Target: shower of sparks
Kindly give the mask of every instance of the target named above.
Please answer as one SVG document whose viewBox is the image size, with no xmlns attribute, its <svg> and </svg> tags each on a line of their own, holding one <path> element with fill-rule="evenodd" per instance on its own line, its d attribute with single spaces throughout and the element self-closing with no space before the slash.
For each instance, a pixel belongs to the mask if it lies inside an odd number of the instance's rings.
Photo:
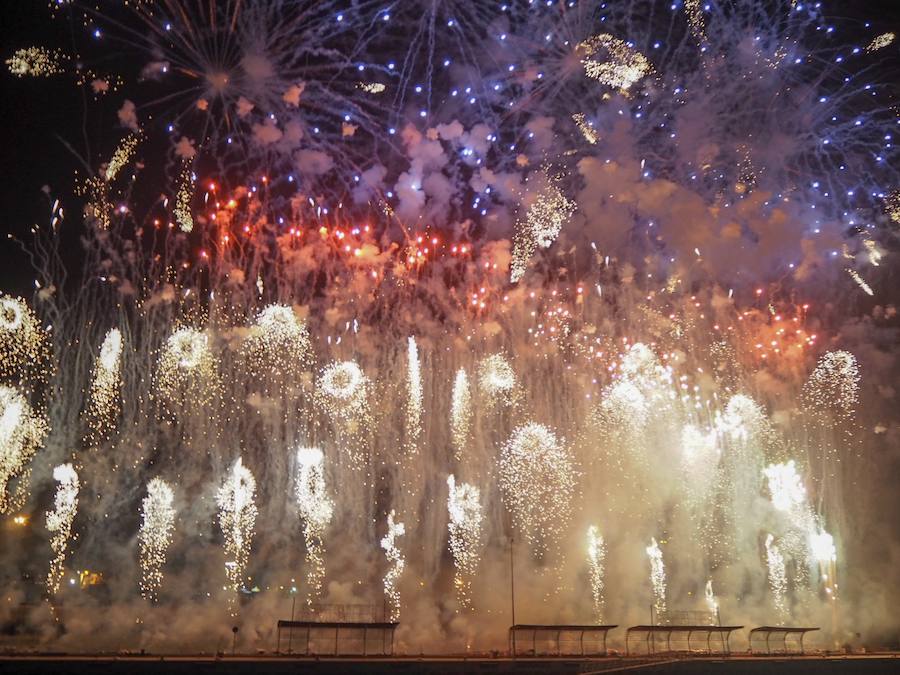
<svg viewBox="0 0 900 675">
<path fill-rule="evenodd" d="M 611 88 L 626 92 L 637 82 L 652 71 L 650 63 L 644 55 L 629 47 L 627 43 L 608 34 L 600 34 L 586 40 L 577 46 L 577 53 L 588 77 L 595 79 Z"/>
<path fill-rule="evenodd" d="M 224 537 L 224 547 L 226 575 L 228 580 L 229 606 L 232 617 L 237 615 L 238 594 L 244 582 L 258 510 L 255 502 L 256 482 L 252 474 L 242 463 L 242 458 L 238 458 L 217 494 L 217 502 L 219 510 L 219 524 Z"/>
<path fill-rule="evenodd" d="M 204 332 L 188 328 L 180 328 L 170 335 L 163 346 L 158 362 L 155 382 L 157 393 L 165 407 L 174 413 L 195 407 L 204 407 L 209 405 L 219 393 L 215 359 L 209 344 L 209 336 Z"/>
<path fill-rule="evenodd" d="M 17 77 L 49 77 L 64 72 L 64 63 L 67 58 L 61 51 L 35 46 L 17 50 L 6 62 L 11 74 Z"/>
<path fill-rule="evenodd" d="M 895 33 L 891 32 L 886 32 L 874 38 L 866 48 L 866 52 L 870 53 L 884 48 L 893 43 L 896 37 Z"/>
<path fill-rule="evenodd" d="M 691 31 L 695 38 L 701 45 L 706 42 L 705 25 L 702 12 L 701 0 L 685 0 L 684 5 L 685 10 L 688 16 L 688 21 Z"/>
<path fill-rule="evenodd" d="M 849 275 L 854 281 L 866 294 L 870 296 L 874 296 L 874 292 L 870 285 L 867 283 L 857 271 L 851 268 L 846 268 L 846 270 Z"/>
<path fill-rule="evenodd" d="M 606 545 L 604 539 L 596 526 L 590 525 L 587 531 L 587 555 L 594 612 L 595 623 L 602 624 L 604 620 L 605 600 L 604 592 L 605 584 L 604 571 L 605 573 Z"/>
<path fill-rule="evenodd" d="M 650 562 L 650 579 L 653 595 L 653 604 L 657 617 L 665 617 L 666 613 L 666 576 L 662 553 L 654 537 L 651 541 L 651 545 L 646 548 L 646 552 Z"/>
<path fill-rule="evenodd" d="M 142 596 L 152 602 L 157 602 L 164 577 L 162 569 L 165 564 L 174 529 L 175 511 L 173 506 L 174 496 L 172 488 L 164 481 L 155 477 L 147 484 L 147 495 L 142 501 L 142 517 L 139 534 L 141 577 L 140 587 Z"/>
<path fill-rule="evenodd" d="M 100 354 L 95 361 L 89 394 L 89 403 L 87 413 L 87 426 L 86 441 L 88 445 L 95 448 L 109 440 L 116 427 L 122 405 L 121 401 L 122 379 L 122 335 L 119 329 L 113 328 L 108 331 L 101 346 Z"/>
<path fill-rule="evenodd" d="M 0 298 L 0 378 L 31 384 L 46 381 L 50 370 L 50 350 L 47 332 L 41 326 L 36 316 L 24 300 L 3 294 Z"/>
<path fill-rule="evenodd" d="M 53 478 L 58 483 L 54 500 L 54 510 L 46 512 L 46 526 L 51 535 L 50 543 L 54 556 L 51 562 L 47 580 L 48 593 L 52 596 L 57 594 L 65 569 L 65 562 L 72 533 L 72 528 L 78 505 L 79 477 L 71 463 L 56 466 L 53 471 Z"/>
<path fill-rule="evenodd" d="M 859 399 L 859 369 L 855 356 L 848 351 L 838 350 L 828 352 L 820 358 L 815 369 L 804 386 L 803 394 L 806 404 L 814 410 L 822 411 L 829 410 L 835 413 L 840 421 L 847 422 L 854 418 Z"/>
<path fill-rule="evenodd" d="M 714 593 L 711 579 L 708 579 L 704 591 L 705 602 L 711 616 L 711 620 L 717 617 L 719 605 L 718 600 Z"/>
<path fill-rule="evenodd" d="M 43 442 L 48 431 L 46 422 L 34 411 L 23 395 L 13 388 L 0 385 L 0 514 L 7 513 L 21 508 L 27 496 L 29 473 L 29 463 Z M 8 483 L 17 479 L 17 489 L 10 495 Z"/>
<path fill-rule="evenodd" d="M 894 223 L 900 224 L 900 189 L 897 189 L 888 194 L 884 199 L 884 207 L 887 214 Z"/>
<path fill-rule="evenodd" d="M 515 428 L 502 450 L 500 460 L 500 486 L 515 526 L 520 530 L 539 555 L 551 550 L 563 531 L 571 513 L 577 474 L 574 461 L 563 440 L 559 439 L 548 427 L 535 423 L 529 423 Z"/>
<path fill-rule="evenodd" d="M 766 478 L 773 506 L 780 511 L 788 513 L 795 513 L 801 511 L 806 506 L 806 490 L 798 473 L 793 460 L 781 464 L 771 464 L 763 470 Z"/>
<path fill-rule="evenodd" d="M 787 589 L 787 579 L 785 561 L 779 547 L 775 544 L 773 535 L 768 534 L 765 541 L 766 557 L 768 572 L 768 580 L 773 599 L 773 603 L 778 616 L 778 625 L 784 625 L 788 618 L 788 608 L 786 595 Z"/>
<path fill-rule="evenodd" d="M 403 573 L 405 566 L 405 559 L 397 544 L 397 538 L 405 534 L 405 525 L 401 522 L 395 522 L 395 513 L 392 509 L 387 518 L 387 532 L 380 542 L 380 546 L 384 551 L 389 566 L 383 580 L 384 592 L 389 605 L 388 621 L 396 622 L 400 619 L 401 600 L 398 586 L 399 580 Z"/>
<path fill-rule="evenodd" d="M 249 364 L 249 376 L 255 381 L 265 382 L 275 373 L 284 378 L 290 383 L 300 379 L 302 373 L 312 366 L 312 353 L 309 335 L 306 324 L 297 317 L 293 309 L 287 305 L 271 304 L 259 312 L 242 346 L 242 351 Z"/>
<path fill-rule="evenodd" d="M 542 172 L 541 179 L 545 184 L 529 203 L 525 211 L 524 219 L 520 218 L 517 224 L 510 266 L 510 281 L 515 283 L 521 280 L 535 251 L 539 248 L 548 248 L 557 238 L 562 228 L 574 214 L 576 207 L 575 202 L 566 198 L 555 179 Z M 532 179 L 528 177 L 526 184 Z"/>
<path fill-rule="evenodd" d="M 333 516 L 334 504 L 326 489 L 324 473 L 324 455 L 319 448 L 300 448 L 297 452 L 298 469 L 295 487 L 296 497 L 306 549 L 307 581 L 307 600 L 310 605 L 319 597 L 325 574 L 325 534 Z"/>
<path fill-rule="evenodd" d="M 501 354 L 493 354 L 481 359 L 478 368 L 478 381 L 479 389 L 491 406 L 501 403 L 507 404 L 512 403 L 516 384 L 516 378 L 514 370 L 505 356 Z"/>
<path fill-rule="evenodd" d="M 107 182 L 113 181 L 117 177 L 119 173 L 133 158 L 142 138 L 140 133 L 132 133 L 125 137 L 119 144 L 112 156 L 106 167 L 105 178 Z"/>
<path fill-rule="evenodd" d="M 419 440 L 422 434 L 423 395 L 420 358 L 416 341 L 411 335 L 408 339 L 407 364 L 407 385 L 406 418 L 405 423 L 407 451 L 411 454 L 417 453 Z"/>
<path fill-rule="evenodd" d="M 370 83 L 358 82 L 357 87 L 361 90 L 367 93 L 374 94 L 379 94 L 385 91 L 386 88 L 384 84 L 380 83 Z"/>
<path fill-rule="evenodd" d="M 812 554 L 812 558 L 819 563 L 831 563 L 836 561 L 836 549 L 832 535 L 823 530 L 811 533 L 810 538 L 810 549 Z"/>
<path fill-rule="evenodd" d="M 181 230 L 188 233 L 192 231 L 194 227 L 194 221 L 191 206 L 194 190 L 194 178 L 189 161 L 185 160 L 178 180 L 178 184 L 173 212 L 178 225 Z"/>
<path fill-rule="evenodd" d="M 480 500 L 480 491 L 476 486 L 466 483 L 456 484 L 455 478 L 451 473 L 448 477 L 449 548 L 453 557 L 455 569 L 454 578 L 454 585 L 460 606 L 467 609 L 471 606 L 471 583 L 477 571 L 481 554 L 481 547 L 483 512 Z"/>
<path fill-rule="evenodd" d="M 456 374 L 452 391 L 450 429 L 454 455 L 457 462 L 461 461 L 468 442 L 471 426 L 472 411 L 471 396 L 468 377 L 464 368 L 460 368 Z"/>
<path fill-rule="evenodd" d="M 742 394 L 737 394 L 730 399 L 721 418 L 717 420 L 717 429 L 735 442 L 746 442 L 761 431 L 765 424 L 765 414 L 761 407 L 751 398 Z"/>
<path fill-rule="evenodd" d="M 585 115 L 582 113 L 576 113 L 571 116 L 573 120 L 587 142 L 592 145 L 596 144 L 600 138 L 598 133 L 587 120 Z"/>
<path fill-rule="evenodd" d="M 367 432 L 371 423 L 368 395 L 369 382 L 359 365 L 353 361 L 331 362 L 323 368 L 316 382 L 315 400 L 343 434 L 340 445 L 342 450 L 347 452 L 354 466 L 361 467 L 365 458 L 362 453 L 362 438 Z"/>
</svg>

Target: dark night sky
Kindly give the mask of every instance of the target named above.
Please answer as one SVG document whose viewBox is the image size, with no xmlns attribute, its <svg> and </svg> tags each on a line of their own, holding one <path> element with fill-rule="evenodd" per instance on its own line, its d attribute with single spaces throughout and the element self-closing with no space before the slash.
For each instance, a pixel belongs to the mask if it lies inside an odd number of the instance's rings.
<svg viewBox="0 0 900 675">
<path fill-rule="evenodd" d="M 81 152 L 85 148 L 84 137 L 90 138 L 94 161 L 111 150 L 120 134 L 115 123 L 115 112 L 126 95 L 121 92 L 108 95 L 98 108 L 88 93 L 73 85 L 70 78 L 60 77 L 43 80 L 12 78 L 4 64 L 0 79 L 0 163 L 3 179 L 0 183 L 0 201 L 3 205 L 2 230 L 18 236 L 26 237 L 30 224 L 46 222 L 49 205 L 41 189 L 46 184 L 68 209 L 70 226 L 75 222 L 75 205 L 71 197 L 73 173 L 79 162 L 59 139 L 65 139 Z M 4 36 L 0 56 L 4 62 L 15 49 L 35 45 L 69 47 L 72 43 L 69 21 L 51 19 L 46 3 L 40 0 L 6 0 L 0 4 L 0 22 Z M 825 5 L 835 10 L 835 14 L 857 20 L 871 20 L 876 32 L 900 29 L 900 0 L 833 0 Z M 4 237 L 0 241 L 0 288 L 9 292 L 30 293 L 31 276 L 27 264 L 17 246 Z M 900 73 L 887 73 L 881 78 L 900 85 Z M 840 41 L 845 42 L 852 37 L 845 34 Z M 86 105 L 91 115 L 85 116 Z M 72 246 L 78 246 L 73 236 Z"/>
</svg>

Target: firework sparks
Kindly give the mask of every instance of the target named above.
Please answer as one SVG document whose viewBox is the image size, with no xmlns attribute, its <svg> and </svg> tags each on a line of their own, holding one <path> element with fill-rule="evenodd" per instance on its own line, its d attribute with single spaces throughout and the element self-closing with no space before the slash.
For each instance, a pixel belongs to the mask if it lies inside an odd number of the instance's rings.
<svg viewBox="0 0 900 675">
<path fill-rule="evenodd" d="M 638 81 L 652 71 L 650 63 L 645 56 L 630 47 L 627 43 L 608 34 L 601 34 L 592 37 L 578 45 L 577 51 L 587 76 L 615 89 L 626 92 Z M 597 59 L 598 54 L 607 58 Z"/>
<path fill-rule="evenodd" d="M 46 422 L 34 411 L 22 394 L 10 387 L 0 386 L 0 515 L 21 508 L 27 495 L 27 488 L 29 476 L 29 462 L 43 442 L 48 430 Z M 9 494 L 9 482 L 18 479 L 18 485 L 14 493 Z"/>
<path fill-rule="evenodd" d="M 185 160 L 178 180 L 178 186 L 175 198 L 175 205 L 173 211 L 176 221 L 180 228 L 183 232 L 190 233 L 194 228 L 194 222 L 191 205 L 194 189 L 194 177 L 189 161 Z"/>
<path fill-rule="evenodd" d="M 142 137 L 140 133 L 135 132 L 125 137 L 119 144 L 107 165 L 105 171 L 105 178 L 107 182 L 113 181 L 134 156 L 139 145 Z"/>
<path fill-rule="evenodd" d="M 587 531 L 587 555 L 594 612 L 595 623 L 602 624 L 604 619 L 605 603 L 605 579 L 604 575 L 605 571 L 606 547 L 605 541 L 596 526 L 590 525 Z"/>
<path fill-rule="evenodd" d="M 460 605 L 464 608 L 471 607 L 471 582 L 476 572 L 480 561 L 483 512 L 480 500 L 480 491 L 476 486 L 466 483 L 456 484 L 455 478 L 452 474 L 447 477 L 448 490 L 449 538 L 449 547 L 455 564 L 454 585 Z"/>
<path fill-rule="evenodd" d="M 773 506 L 780 511 L 791 513 L 804 509 L 806 502 L 806 490 L 798 473 L 793 460 L 781 464 L 774 464 L 767 466 L 764 470 L 764 474 L 767 480 Z"/>
<path fill-rule="evenodd" d="M 0 378 L 7 380 L 16 380 L 23 384 L 32 385 L 46 381 L 50 368 L 50 350 L 47 332 L 42 328 L 35 314 L 21 298 L 2 295 L 0 299 Z"/>
<path fill-rule="evenodd" d="M 486 397 L 491 407 L 501 403 L 509 404 L 513 401 L 516 384 L 516 378 L 514 370 L 505 356 L 501 354 L 491 354 L 479 362 L 478 377 L 479 390 Z"/>
<path fill-rule="evenodd" d="M 255 381 L 267 382 L 275 372 L 290 382 L 299 379 L 304 371 L 312 365 L 312 353 L 308 330 L 305 323 L 298 318 L 292 308 L 285 305 L 273 304 L 267 306 L 260 311 L 242 347 L 243 353 L 249 364 L 249 376 Z"/>
<path fill-rule="evenodd" d="M 310 604 L 319 596 L 325 573 L 324 544 L 326 531 L 333 515 L 334 503 L 326 489 L 324 473 L 324 455 L 319 448 L 300 448 L 297 452 L 298 471 L 296 481 L 295 492 L 306 548 L 307 580 L 308 591 L 307 598 Z"/>
<path fill-rule="evenodd" d="M 64 72 L 64 62 L 68 59 L 61 51 L 35 46 L 17 50 L 6 62 L 11 74 L 19 78 L 28 76 L 33 77 L 49 77 Z"/>
<path fill-rule="evenodd" d="M 115 429 L 121 409 L 122 369 L 122 335 L 119 329 L 113 328 L 108 331 L 101 346 L 100 354 L 95 361 L 89 394 L 89 404 L 87 412 L 87 423 L 88 427 L 86 438 L 88 445 L 95 448 L 110 439 L 112 433 Z"/>
<path fill-rule="evenodd" d="M 170 335 L 163 346 L 157 365 L 156 382 L 157 393 L 165 408 L 176 416 L 183 411 L 197 406 L 207 408 L 219 395 L 219 384 L 215 359 L 209 344 L 209 337 L 206 333 L 189 328 L 180 328 Z"/>
<path fill-rule="evenodd" d="M 472 409 L 471 404 L 471 396 L 467 374 L 464 368 L 460 368 L 457 372 L 455 377 L 451 401 L 451 417 L 450 424 L 453 449 L 457 462 L 461 461 L 464 452 L 468 442 L 471 426 Z"/>
<path fill-rule="evenodd" d="M 395 513 L 392 509 L 387 518 L 387 532 L 380 542 L 381 547 L 384 551 L 389 566 L 383 580 L 384 592 L 389 604 L 389 620 L 393 622 L 399 621 L 401 605 L 401 600 L 398 586 L 399 580 L 403 573 L 406 563 L 403 555 L 397 545 L 397 538 L 405 534 L 405 527 L 403 523 L 395 521 Z"/>
<path fill-rule="evenodd" d="M 500 486 L 516 527 L 523 532 L 538 554 L 546 552 L 559 536 L 570 515 L 575 487 L 576 470 L 573 459 L 565 445 L 548 427 L 534 423 L 529 423 L 516 428 L 502 449 L 500 461 Z"/>
<path fill-rule="evenodd" d="M 874 292 L 870 285 L 867 283 L 857 271 L 851 268 L 846 268 L 846 270 L 849 275 L 854 281 L 866 294 L 870 296 L 874 296 Z"/>
<path fill-rule="evenodd" d="M 712 580 L 708 579 L 706 584 L 704 594 L 705 601 L 711 617 L 717 617 L 719 606 L 718 600 L 713 590 Z"/>
<path fill-rule="evenodd" d="M 54 510 L 46 512 L 46 526 L 51 535 L 50 544 L 54 554 L 47 580 L 47 587 L 50 595 L 57 595 L 65 568 L 65 562 L 72 533 L 72 528 L 78 505 L 79 478 L 72 464 L 63 464 L 54 468 L 53 474 L 54 480 L 58 483 L 54 501 Z"/>
<path fill-rule="evenodd" d="M 896 37 L 895 33 L 891 32 L 886 32 L 874 38 L 866 48 L 866 52 L 870 53 L 884 48 L 893 43 Z"/>
<path fill-rule="evenodd" d="M 567 198 L 553 179 L 542 173 L 541 178 L 544 185 L 531 200 L 525 211 L 525 217 L 517 225 L 510 268 L 510 282 L 515 283 L 521 280 L 533 255 L 538 248 L 548 248 L 558 236 L 562 228 L 569 220 L 575 212 L 575 203 Z"/>
<path fill-rule="evenodd" d="M 650 562 L 650 579 L 653 596 L 653 604 L 657 617 L 664 617 L 666 614 L 666 595 L 667 591 L 666 584 L 666 574 L 664 565 L 662 552 L 654 537 L 651 541 L 651 545 L 646 548 L 646 552 Z"/>
<path fill-rule="evenodd" d="M 147 484 L 147 493 L 142 502 L 142 518 L 139 535 L 141 569 L 142 573 L 140 585 L 142 597 L 154 602 L 158 600 L 164 576 L 162 570 L 165 564 L 174 529 L 175 511 L 173 506 L 174 496 L 172 488 L 164 481 L 155 477 Z"/>
<path fill-rule="evenodd" d="M 787 589 L 787 578 L 784 558 L 778 545 L 774 543 L 774 535 L 768 534 L 765 541 L 766 556 L 768 571 L 768 580 L 773 599 L 774 605 L 779 617 L 779 625 L 784 625 L 788 617 L 788 608 L 786 595 Z"/>
<path fill-rule="evenodd" d="M 229 592 L 229 606 L 232 616 L 236 616 L 238 593 L 244 582 L 258 510 L 255 502 L 256 482 L 252 474 L 242 463 L 242 458 L 238 458 L 217 494 L 217 502 L 219 510 L 219 522 L 224 538 L 225 565 Z"/>
<path fill-rule="evenodd" d="M 415 338 L 411 336 L 408 339 L 407 364 L 407 379 L 406 424 L 406 444 L 409 454 L 415 454 L 418 450 L 418 443 L 422 433 L 423 394 L 419 353 Z"/>
</svg>

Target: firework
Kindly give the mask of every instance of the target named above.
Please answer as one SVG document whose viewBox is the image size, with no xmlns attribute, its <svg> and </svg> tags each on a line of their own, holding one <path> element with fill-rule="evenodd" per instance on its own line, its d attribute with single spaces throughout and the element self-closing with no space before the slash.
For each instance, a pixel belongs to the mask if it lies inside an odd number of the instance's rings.
<svg viewBox="0 0 900 675">
<path fill-rule="evenodd" d="M 783 464 L 773 464 L 766 467 L 763 471 L 766 478 L 773 506 L 778 510 L 788 513 L 795 513 L 803 510 L 806 504 L 806 490 L 797 472 L 793 459 Z"/>
<path fill-rule="evenodd" d="M 173 212 L 176 221 L 181 231 L 189 233 L 194 229 L 194 222 L 191 205 L 194 191 L 194 182 L 195 178 L 188 160 L 184 160 L 181 171 L 178 178 L 178 185 L 175 198 L 175 204 Z"/>
<path fill-rule="evenodd" d="M 113 181 L 118 176 L 120 172 L 133 158 L 142 138 L 140 133 L 136 132 L 126 136 L 119 144 L 106 166 L 105 173 L 105 178 L 107 182 Z"/>
<path fill-rule="evenodd" d="M 478 380 L 479 390 L 492 407 L 501 402 L 507 404 L 513 401 L 516 383 L 516 378 L 514 370 L 505 356 L 501 354 L 492 354 L 482 359 L 479 364 L 478 373 Z"/>
<path fill-rule="evenodd" d="M 48 593 L 52 596 L 58 592 L 65 568 L 65 562 L 72 534 L 72 528 L 78 505 L 79 478 L 72 464 L 63 464 L 54 468 L 53 476 L 58 485 L 56 491 L 54 501 L 54 510 L 46 512 L 46 526 L 51 535 L 50 543 L 54 556 L 51 562 L 47 582 Z"/>
<path fill-rule="evenodd" d="M 657 617 L 666 617 L 666 575 L 662 553 L 656 540 L 653 538 L 650 545 L 646 549 L 650 564 L 650 579 L 653 596 L 653 604 Z"/>
<path fill-rule="evenodd" d="M 851 268 L 847 268 L 846 271 L 854 281 L 866 294 L 870 296 L 874 296 L 874 292 L 870 285 L 867 283 L 857 271 Z"/>
<path fill-rule="evenodd" d="M 0 378 L 17 381 L 24 385 L 35 385 L 46 381 L 50 370 L 50 351 L 48 334 L 41 326 L 36 316 L 23 299 L 2 295 L 0 299 Z"/>
<path fill-rule="evenodd" d="M 152 602 L 157 602 L 164 577 L 162 569 L 165 564 L 174 529 L 175 511 L 173 506 L 174 496 L 172 488 L 164 481 L 155 477 L 147 484 L 147 495 L 142 501 L 142 517 L 139 536 L 141 570 L 142 574 L 140 583 L 141 595 Z"/>
<path fill-rule="evenodd" d="M 33 410 L 23 395 L 13 388 L 0 385 L 0 515 L 21 508 L 27 495 L 29 476 L 29 464 L 31 459 L 42 445 L 48 431 L 46 421 Z M 16 490 L 10 495 L 9 484 L 16 479 L 18 483 Z"/>
<path fill-rule="evenodd" d="M 395 513 L 392 509 L 387 518 L 387 532 L 380 542 L 380 546 L 384 551 L 389 566 L 383 580 L 384 592 L 389 604 L 389 620 L 393 622 L 399 621 L 400 615 L 400 593 L 398 587 L 399 580 L 403 573 L 406 564 L 403 554 L 397 546 L 397 538 L 405 534 L 405 527 L 403 523 L 395 522 Z"/>
<path fill-rule="evenodd" d="M 866 51 L 870 53 L 884 48 L 893 43 L 896 38 L 895 32 L 886 32 L 875 37 L 866 48 Z"/>
<path fill-rule="evenodd" d="M 462 457 L 467 445 L 471 428 L 471 420 L 472 414 L 470 389 L 467 375 L 464 368 L 460 368 L 456 374 L 452 391 L 450 429 L 454 454 L 457 462 L 461 461 Z"/>
<path fill-rule="evenodd" d="M 365 445 L 367 431 L 371 423 L 369 400 L 369 380 L 355 361 L 332 362 L 323 368 L 316 382 L 316 401 L 336 426 L 341 435 L 341 449 L 349 454 L 352 465 L 358 468 L 364 465 L 366 458 L 363 452 Z"/>
<path fill-rule="evenodd" d="M 67 58 L 61 51 L 35 46 L 17 50 L 6 62 L 11 74 L 19 78 L 28 76 L 35 77 L 49 77 L 64 72 L 64 64 Z"/>
<path fill-rule="evenodd" d="M 543 184 L 534 196 L 528 197 L 529 202 L 524 214 L 517 226 L 510 269 L 510 282 L 515 283 L 521 280 L 533 255 L 538 248 L 548 248 L 558 236 L 563 226 L 569 221 L 575 210 L 575 203 L 567 198 L 557 184 L 556 180 L 543 173 L 538 181 Z"/>
<path fill-rule="evenodd" d="M 480 500 L 480 491 L 476 486 L 466 483 L 456 484 L 455 477 L 451 474 L 447 479 L 449 493 L 448 497 L 449 531 L 449 548 L 453 557 L 455 569 L 454 584 L 460 605 L 465 609 L 471 606 L 471 581 L 477 571 L 481 553 L 483 511 Z"/>
<path fill-rule="evenodd" d="M 577 473 L 573 459 L 564 442 L 547 427 L 536 423 L 528 423 L 515 429 L 502 450 L 500 460 L 500 487 L 516 527 L 523 532 L 538 554 L 546 553 L 561 533 L 571 513 Z"/>
<path fill-rule="evenodd" d="M 89 446 L 96 448 L 102 443 L 108 441 L 115 428 L 121 410 L 122 368 L 122 335 L 119 329 L 113 328 L 108 331 L 101 346 L 101 351 L 94 364 L 89 394 L 89 402 L 86 416 L 88 428 L 85 440 Z"/>
<path fill-rule="evenodd" d="M 704 597 L 706 605 L 712 618 L 717 618 L 719 606 L 718 600 L 713 590 L 712 580 L 710 578 L 705 585 Z"/>
<path fill-rule="evenodd" d="M 625 42 L 608 34 L 601 34 L 592 37 L 578 45 L 577 52 L 580 56 L 587 76 L 600 82 L 611 88 L 626 92 L 638 81 L 652 71 L 650 64 L 646 57 L 633 49 Z"/>
<path fill-rule="evenodd" d="M 237 595 L 244 582 L 258 511 L 255 502 L 256 482 L 252 474 L 243 464 L 239 456 L 217 494 L 217 502 L 219 510 L 219 524 L 224 537 L 225 568 L 228 581 L 229 599 L 229 607 L 233 617 L 237 614 Z"/>
<path fill-rule="evenodd" d="M 408 339 L 407 366 L 407 391 L 405 428 L 406 432 L 406 446 L 409 453 L 414 455 L 418 450 L 418 442 L 422 432 L 423 396 L 420 359 L 417 344 L 415 338 L 411 336 Z"/>
<path fill-rule="evenodd" d="M 312 366 L 312 353 L 308 331 L 305 323 L 297 317 L 293 309 L 287 305 L 273 304 L 267 306 L 260 311 L 242 346 L 242 351 L 249 364 L 249 376 L 255 381 L 266 382 L 275 373 L 286 379 L 288 383 L 299 380 L 302 373 Z"/>
<path fill-rule="evenodd" d="M 778 545 L 774 543 L 774 535 L 768 534 L 765 541 L 766 557 L 768 572 L 768 580 L 774 604 L 779 620 L 779 625 L 784 625 L 788 617 L 788 608 L 786 595 L 787 591 L 787 578 L 784 558 Z"/>
<path fill-rule="evenodd" d="M 189 328 L 180 328 L 170 335 L 163 346 L 158 361 L 155 381 L 157 395 L 166 409 L 177 417 L 181 412 L 194 407 L 207 408 L 218 398 L 220 385 L 216 368 L 216 361 L 210 347 L 209 334 Z"/>
<path fill-rule="evenodd" d="M 587 555 L 594 612 L 595 623 L 602 624 L 604 619 L 605 599 L 604 591 L 605 587 L 605 580 L 604 575 L 605 571 L 606 545 L 603 537 L 596 526 L 590 525 L 587 531 Z"/>
<path fill-rule="evenodd" d="M 820 359 L 816 367 L 804 387 L 803 396 L 808 407 L 819 412 L 831 411 L 840 422 L 848 422 L 853 419 L 859 399 L 859 371 L 856 359 L 850 352 L 838 350 L 826 353 Z"/>
<path fill-rule="evenodd" d="M 325 533 L 333 515 L 334 503 L 326 488 L 324 474 L 324 455 L 319 448 L 301 448 L 297 452 L 298 471 L 296 481 L 295 492 L 306 548 L 308 602 L 312 603 L 320 594 L 325 572 L 324 549 Z"/>
</svg>

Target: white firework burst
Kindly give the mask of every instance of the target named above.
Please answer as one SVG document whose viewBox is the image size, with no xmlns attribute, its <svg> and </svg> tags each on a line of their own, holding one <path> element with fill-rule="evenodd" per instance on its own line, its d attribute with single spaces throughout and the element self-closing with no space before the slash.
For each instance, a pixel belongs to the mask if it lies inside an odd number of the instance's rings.
<svg viewBox="0 0 900 675">
<path fill-rule="evenodd" d="M 655 538 L 651 538 L 651 545 L 646 548 L 646 552 L 650 562 L 650 579 L 653 595 L 653 604 L 657 617 L 664 617 L 667 611 L 666 596 L 667 595 L 666 576 L 662 552 Z"/>
<path fill-rule="evenodd" d="M 121 399 L 122 381 L 122 335 L 118 328 L 112 328 L 107 333 L 101 346 L 100 354 L 95 361 L 89 394 L 89 402 L 86 416 L 88 425 L 86 440 L 89 446 L 97 448 L 101 443 L 109 440 L 116 427 L 122 405 Z"/>
<path fill-rule="evenodd" d="M 279 304 L 271 304 L 262 309 L 257 316 L 242 347 L 242 351 L 248 363 L 250 377 L 265 382 L 272 378 L 273 373 L 283 378 L 289 383 L 299 378 L 303 372 L 311 367 L 313 358 L 308 329 L 304 321 L 298 318 L 292 307 Z"/>
<path fill-rule="evenodd" d="M 394 623 L 400 620 L 401 599 L 398 584 L 405 567 L 405 559 L 397 544 L 397 538 L 405 534 L 405 527 L 403 523 L 395 521 L 395 513 L 392 509 L 387 518 L 387 532 L 380 542 L 380 546 L 384 551 L 388 564 L 388 568 L 383 580 L 384 592 L 389 604 L 389 614 L 388 619 Z"/>
<path fill-rule="evenodd" d="M 513 402 L 516 388 L 516 374 L 507 358 L 501 354 L 494 354 L 485 357 L 480 362 L 478 368 L 478 382 L 479 390 L 486 399 L 489 405 L 506 404 Z"/>
<path fill-rule="evenodd" d="M 174 496 L 172 488 L 160 478 L 154 478 L 147 484 L 147 494 L 142 501 L 142 519 L 139 533 L 140 559 L 142 573 L 140 587 L 142 596 L 154 603 L 158 600 L 164 576 L 162 570 L 166 560 L 174 529 L 175 511 L 173 506 Z"/>
<path fill-rule="evenodd" d="M 237 603 L 238 593 L 244 582 L 258 511 L 255 501 L 256 482 L 252 474 L 242 463 L 242 458 L 238 458 L 217 494 L 217 502 L 219 510 L 219 522 L 224 538 L 225 566 L 229 589 L 229 606 L 232 616 L 237 615 Z"/>
<path fill-rule="evenodd" d="M 480 500 L 480 491 L 476 486 L 466 483 L 456 484 L 455 478 L 452 474 L 447 477 L 448 490 L 449 546 L 455 565 L 454 584 L 460 605 L 465 609 L 471 606 L 471 581 L 477 571 L 481 555 L 481 546 L 483 511 Z"/>
<path fill-rule="evenodd" d="M 456 460 L 461 461 L 468 442 L 471 429 L 471 420 L 472 414 L 471 395 L 468 378 L 464 368 L 460 368 L 456 374 L 452 391 L 450 423 L 451 436 L 454 453 Z"/>
<path fill-rule="evenodd" d="M 502 450 L 500 461 L 500 487 L 516 527 L 522 532 L 538 554 L 544 554 L 558 538 L 569 519 L 571 512 L 577 473 L 573 459 L 563 440 L 558 438 L 548 427 L 535 423 L 529 423 L 516 428 Z"/>
<path fill-rule="evenodd" d="M 765 541 L 766 556 L 768 572 L 768 581 L 772 593 L 774 606 L 778 615 L 778 625 L 784 625 L 788 618 L 788 608 L 786 595 L 787 591 L 787 577 L 784 557 L 772 534 L 768 534 Z"/>
<path fill-rule="evenodd" d="M 78 475 L 72 464 L 68 463 L 55 467 L 53 473 L 54 480 L 58 483 L 54 500 L 54 510 L 46 512 L 46 526 L 51 535 L 50 543 L 54 556 L 51 562 L 47 582 L 48 591 L 51 596 L 57 594 L 65 569 L 65 562 L 72 533 L 72 528 L 78 505 L 78 494 L 80 486 Z"/>
<path fill-rule="evenodd" d="M 297 452 L 298 470 L 295 487 L 295 492 L 306 548 L 307 582 L 308 589 L 307 600 L 310 604 L 319 596 L 325 573 L 324 548 L 325 533 L 333 515 L 334 502 L 327 492 L 324 475 L 324 455 L 319 448 L 300 448 Z"/>
<path fill-rule="evenodd" d="M 415 338 L 411 335 L 408 339 L 407 362 L 407 398 L 405 410 L 406 414 L 405 426 L 406 434 L 406 450 L 411 454 L 417 453 L 419 441 L 422 434 L 423 394 L 421 371 L 421 367 L 418 348 Z"/>
<path fill-rule="evenodd" d="M 604 619 L 605 601 L 604 591 L 605 587 L 605 564 L 607 549 L 604 539 L 595 525 L 590 525 L 587 531 L 587 555 L 594 612 L 594 619 L 597 624 L 602 624 Z"/>
<path fill-rule="evenodd" d="M 30 461 L 44 441 L 48 431 L 47 422 L 34 411 L 22 394 L 10 387 L 0 386 L 0 515 L 22 507 L 27 493 Z M 14 493 L 9 494 L 9 483 L 17 478 L 18 484 Z"/>
</svg>

